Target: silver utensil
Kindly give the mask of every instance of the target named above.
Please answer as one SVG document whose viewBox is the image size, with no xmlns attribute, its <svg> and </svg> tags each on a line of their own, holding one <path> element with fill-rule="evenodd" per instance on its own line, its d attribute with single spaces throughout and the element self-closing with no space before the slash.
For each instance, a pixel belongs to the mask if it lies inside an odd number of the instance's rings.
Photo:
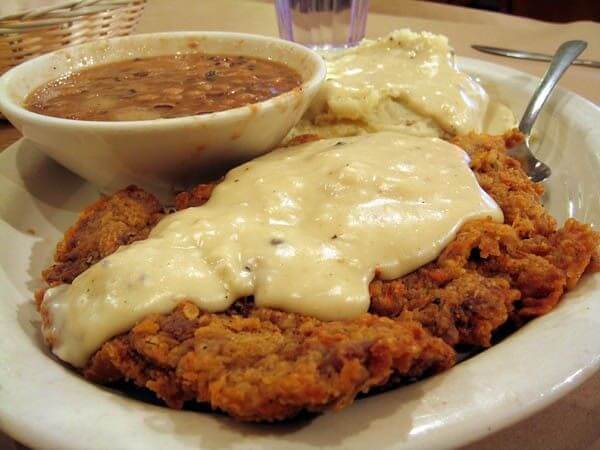
<svg viewBox="0 0 600 450">
<path fill-rule="evenodd" d="M 509 49 L 479 45 L 471 45 L 472 48 L 481 52 L 502 56 L 529 60 L 550 62 L 553 56 L 541 53 Z M 572 64 L 596 68 L 600 68 L 600 61 L 598 61 L 587 59 L 575 59 Z"/>
<path fill-rule="evenodd" d="M 518 127 L 521 132 L 525 135 L 525 139 L 521 144 L 516 147 L 509 149 L 508 154 L 521 162 L 523 168 L 531 180 L 535 182 L 541 181 L 549 177 L 551 173 L 551 169 L 547 165 L 535 158 L 530 149 L 530 145 L 529 141 L 532 128 L 542 108 L 559 80 L 570 65 L 587 46 L 586 42 L 578 40 L 564 42 L 556 52 L 552 58 L 550 65 L 541 80 L 524 112 Z"/>
</svg>

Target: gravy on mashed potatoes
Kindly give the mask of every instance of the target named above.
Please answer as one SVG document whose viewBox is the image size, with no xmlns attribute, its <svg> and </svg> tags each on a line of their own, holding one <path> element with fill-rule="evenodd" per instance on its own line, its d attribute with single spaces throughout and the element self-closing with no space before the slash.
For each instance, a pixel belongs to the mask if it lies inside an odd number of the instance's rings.
<svg viewBox="0 0 600 450">
<path fill-rule="evenodd" d="M 402 29 L 374 41 L 365 40 L 357 47 L 323 55 L 327 63 L 327 78 L 323 86 L 299 125 L 292 132 L 292 136 L 305 133 L 315 133 L 321 136 L 344 136 L 384 130 L 391 130 L 419 136 L 451 136 L 473 132 L 500 133 L 515 126 L 515 121 L 511 111 L 503 105 L 491 102 L 485 90 L 474 80 L 456 67 L 452 50 L 445 36 Z"/>
</svg>

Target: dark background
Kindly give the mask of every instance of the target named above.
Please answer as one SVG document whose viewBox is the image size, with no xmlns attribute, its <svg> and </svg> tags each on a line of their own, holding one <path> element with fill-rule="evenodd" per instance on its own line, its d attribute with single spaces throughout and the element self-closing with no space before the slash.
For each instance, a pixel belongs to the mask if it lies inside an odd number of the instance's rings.
<svg viewBox="0 0 600 450">
<path fill-rule="evenodd" d="M 581 20 L 585 20 L 600 21 L 600 0 L 428 0 L 436 2 L 475 8 L 523 16 L 546 21 L 557 22 L 567 22 Z"/>
</svg>

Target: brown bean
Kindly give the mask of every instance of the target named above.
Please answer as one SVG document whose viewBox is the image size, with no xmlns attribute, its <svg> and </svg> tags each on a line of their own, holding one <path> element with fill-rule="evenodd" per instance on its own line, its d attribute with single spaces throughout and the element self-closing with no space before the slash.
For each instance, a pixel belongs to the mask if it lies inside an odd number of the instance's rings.
<svg viewBox="0 0 600 450">
<path fill-rule="evenodd" d="M 157 100 L 159 97 L 158 95 L 154 94 L 143 94 L 137 96 L 137 99 L 142 102 L 149 101 Z"/>
<path fill-rule="evenodd" d="M 124 120 L 149 119 L 157 117 L 172 117 L 218 111 L 264 100 L 297 87 L 301 82 L 300 76 L 284 65 L 265 60 L 243 56 L 209 55 L 194 53 L 185 55 L 171 55 L 131 60 L 96 66 L 73 74 L 67 78 L 51 82 L 34 91 L 25 102 L 29 109 L 46 115 L 91 120 Z"/>
<path fill-rule="evenodd" d="M 176 95 L 181 94 L 184 90 L 183 88 L 177 87 L 171 87 L 163 89 L 163 94 L 170 95 Z"/>
</svg>

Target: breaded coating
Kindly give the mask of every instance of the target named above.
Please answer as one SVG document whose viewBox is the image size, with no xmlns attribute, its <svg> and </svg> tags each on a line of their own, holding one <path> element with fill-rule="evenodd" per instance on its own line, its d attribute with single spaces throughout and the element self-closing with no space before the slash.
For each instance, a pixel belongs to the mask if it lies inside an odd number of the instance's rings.
<svg viewBox="0 0 600 450">
<path fill-rule="evenodd" d="M 369 313 L 348 321 L 323 322 L 311 317 L 254 307 L 252 298 L 239 299 L 228 311 L 216 314 L 205 313 L 186 301 L 170 314 L 147 317 L 129 332 L 109 340 L 90 360 L 82 373 L 99 384 L 127 380 L 155 392 L 169 407 L 180 408 L 187 400 L 207 403 L 243 421 L 278 420 L 296 415 L 302 410 L 315 411 L 340 408 L 350 403 L 359 392 L 366 392 L 373 387 L 422 377 L 451 367 L 456 357 L 452 346 L 488 347 L 493 344 L 496 331 L 505 324 L 517 326 L 554 308 L 566 290 L 573 289 L 585 270 L 600 270 L 599 246 L 600 234 L 571 218 L 560 230 L 540 202 L 543 187 L 528 180 L 517 161 L 506 155 L 506 149 L 521 142 L 523 136 L 514 130 L 502 136 L 466 135 L 453 140 L 470 154 L 472 168 L 481 185 L 504 210 L 504 224 L 481 219 L 465 224 L 436 260 L 397 280 L 374 279 L 370 285 L 371 305 Z M 43 274 L 49 285 L 70 281 L 78 274 L 122 245 L 145 237 L 162 215 L 156 198 L 132 186 L 87 208 L 57 248 L 56 264 Z M 176 209 L 200 206 L 209 200 L 215 183 L 200 185 L 175 197 Z M 298 139 L 298 143 L 314 139 L 313 135 Z"/>
<path fill-rule="evenodd" d="M 352 402 L 357 394 L 387 383 L 391 380 L 412 379 L 444 370 L 454 365 L 455 355 L 454 350 L 438 338 L 433 337 L 418 323 L 409 319 L 397 320 L 366 314 L 349 321 L 322 322 L 311 317 L 252 307 L 247 315 L 201 313 L 193 303 L 182 303 L 172 314 L 147 317 L 128 333 L 106 343 L 93 357 L 83 372 L 89 380 L 104 382 L 125 378 L 153 391 L 171 407 L 180 409 L 186 401 L 206 402 L 238 419 L 248 421 L 273 421 L 291 417 L 303 410 L 316 411 L 341 408 Z"/>
<path fill-rule="evenodd" d="M 434 335 L 440 337 L 451 346 L 460 344 L 481 347 L 491 346 L 492 332 L 507 321 L 513 309 L 513 303 L 520 297 L 520 293 L 512 288 L 507 280 L 501 278 L 485 277 L 473 272 L 460 269 L 456 271 L 440 269 L 431 265 L 398 280 L 388 281 L 375 280 L 370 284 L 371 300 L 371 312 L 379 315 L 396 316 L 406 311 L 412 312 L 414 319 L 418 321 Z"/>
<path fill-rule="evenodd" d="M 76 276 L 101 259 L 117 250 L 121 245 L 125 245 L 141 239 L 145 239 L 152 228 L 162 217 L 162 207 L 158 200 L 151 194 L 135 186 L 130 186 L 110 196 L 103 197 L 85 209 L 81 214 L 76 224 L 67 230 L 62 241 L 58 243 L 54 257 L 55 263 L 42 274 L 44 281 L 50 286 L 63 283 L 71 283 Z"/>
<path fill-rule="evenodd" d="M 506 149 L 518 145 L 523 139 L 522 134 L 514 130 L 502 136 L 491 136 L 472 133 L 454 138 L 452 142 L 465 150 L 471 158 L 471 167 L 477 177 L 479 184 L 500 206 L 505 216 L 505 223 L 513 227 L 522 238 L 540 234 L 546 236 L 556 230 L 556 221 L 545 211 L 539 197 L 543 194 L 543 185 L 531 182 L 521 168 L 520 163 L 506 154 Z"/>
<path fill-rule="evenodd" d="M 471 166 L 480 184 L 500 206 L 504 214 L 504 225 L 485 220 L 473 221 L 464 225 L 455 238 L 435 261 L 398 280 L 388 281 L 374 281 L 371 285 L 371 313 L 393 316 L 408 311 L 435 335 L 441 337 L 450 345 L 464 344 L 485 347 L 491 345 L 494 330 L 506 322 L 509 317 L 517 324 L 550 311 L 559 301 L 566 289 L 572 289 L 585 270 L 597 260 L 600 234 L 573 219 L 569 219 L 561 230 L 556 230 L 556 222 L 543 208 L 540 198 L 543 192 L 542 186 L 529 180 L 516 160 L 506 155 L 506 149 L 518 144 L 522 139 L 521 133 L 513 131 L 501 136 L 491 136 L 471 134 L 453 139 L 454 143 L 465 149 L 471 158 Z"/>
<path fill-rule="evenodd" d="M 200 184 L 189 190 L 180 193 L 176 195 L 174 205 L 177 210 L 185 209 L 191 207 L 195 207 L 203 205 L 210 197 L 215 186 L 214 182 L 209 184 Z"/>
</svg>

